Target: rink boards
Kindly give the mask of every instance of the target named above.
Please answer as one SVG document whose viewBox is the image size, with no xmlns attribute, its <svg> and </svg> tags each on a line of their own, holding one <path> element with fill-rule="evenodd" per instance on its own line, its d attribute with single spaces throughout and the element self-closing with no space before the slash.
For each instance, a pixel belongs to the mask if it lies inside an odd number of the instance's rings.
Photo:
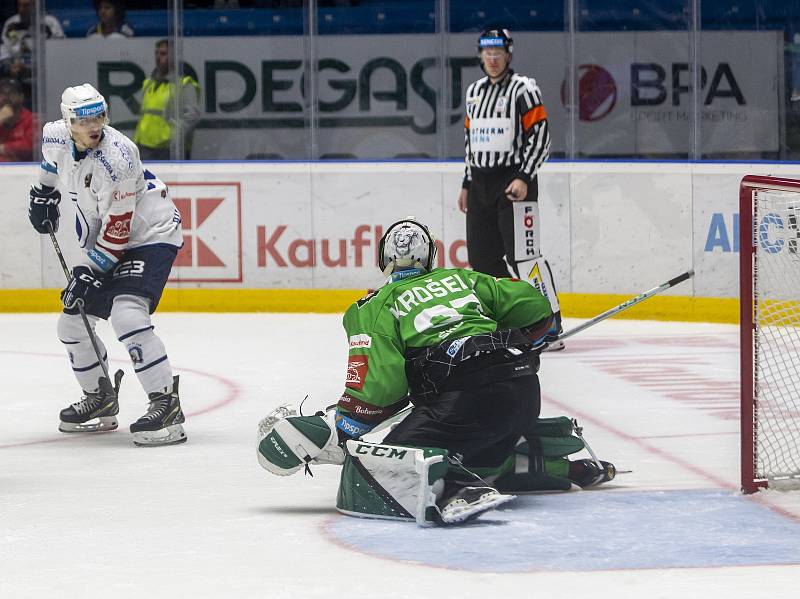
<svg viewBox="0 0 800 599">
<path fill-rule="evenodd" d="M 381 283 L 375 264 L 376 247 L 386 225 L 411 214 L 427 223 L 440 241 L 440 266 L 467 266 L 464 216 L 455 206 L 464 167 L 460 163 L 424 162 L 278 162 L 216 163 L 155 163 L 148 166 L 167 183 L 183 218 L 184 243 L 161 309 L 184 311 L 256 311 L 339 312 L 364 291 Z M 549 162 L 540 173 L 540 205 L 542 249 L 551 266 L 567 316 L 591 316 L 694 267 L 696 278 L 629 311 L 634 318 L 735 322 L 737 318 L 738 260 L 738 186 L 744 174 L 800 175 L 800 165 L 750 164 L 583 162 Z M 0 203 L 0 311 L 47 311 L 59 309 L 56 289 L 63 287 L 63 277 L 48 238 L 34 234 L 26 218 L 27 194 L 38 168 L 32 164 L 3 166 L 5 200 Z M 58 236 L 70 262 L 76 258 L 72 206 L 62 201 L 62 221 Z"/>
</svg>

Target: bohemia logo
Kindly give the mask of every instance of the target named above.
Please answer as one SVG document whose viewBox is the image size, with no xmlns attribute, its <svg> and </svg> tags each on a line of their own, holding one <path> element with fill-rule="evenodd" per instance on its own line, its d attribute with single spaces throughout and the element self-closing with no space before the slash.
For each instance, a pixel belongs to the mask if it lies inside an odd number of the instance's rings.
<svg viewBox="0 0 800 599">
<path fill-rule="evenodd" d="M 609 114 L 616 104 L 618 97 L 617 85 L 612 75 L 605 69 L 599 65 L 586 64 L 578 66 L 578 88 L 579 120 L 588 122 L 597 121 Z M 561 89 L 561 99 L 565 107 L 569 105 L 568 91 L 566 81 L 563 81 Z"/>
<path fill-rule="evenodd" d="M 177 258 L 170 278 L 170 282 L 242 282 L 241 192 L 239 183 L 219 183 L 215 182 L 195 183 L 168 183 L 174 203 L 180 213 L 184 244 Z"/>
</svg>

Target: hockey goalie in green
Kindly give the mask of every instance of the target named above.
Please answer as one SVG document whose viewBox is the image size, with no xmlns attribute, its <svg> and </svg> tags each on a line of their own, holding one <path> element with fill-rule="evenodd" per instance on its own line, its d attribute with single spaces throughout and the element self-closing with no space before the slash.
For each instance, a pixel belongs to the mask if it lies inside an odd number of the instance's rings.
<svg viewBox="0 0 800 599">
<path fill-rule="evenodd" d="M 350 343 L 345 389 L 337 404 L 313 416 L 303 416 L 291 405 L 280 406 L 259 423 L 257 449 L 259 464 L 276 475 L 289 475 L 310 464 L 335 464 L 343 466 L 336 508 L 349 515 L 410 520 L 422 525 L 447 525 L 468 521 L 514 498 L 517 493 L 587 487 L 613 479 L 614 465 L 594 459 L 569 460 L 568 456 L 585 448 L 577 423 L 565 417 L 540 420 L 539 353 L 556 337 L 550 303 L 531 283 L 510 278 L 497 278 L 465 269 L 435 268 L 436 244 L 427 227 L 411 218 L 391 224 L 379 245 L 379 265 L 388 282 L 351 305 L 342 320 Z M 384 437 L 373 443 L 372 438 L 388 430 Z"/>
</svg>

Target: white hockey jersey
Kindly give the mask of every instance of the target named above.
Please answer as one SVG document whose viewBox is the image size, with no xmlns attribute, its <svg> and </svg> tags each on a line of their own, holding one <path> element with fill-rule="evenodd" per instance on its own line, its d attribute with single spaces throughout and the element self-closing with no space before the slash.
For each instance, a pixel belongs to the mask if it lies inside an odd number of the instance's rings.
<svg viewBox="0 0 800 599">
<path fill-rule="evenodd" d="M 94 270 L 109 271 L 117 264 L 125 250 L 155 244 L 182 245 L 181 221 L 180 214 L 173 203 L 166 185 L 142 166 L 137 148 L 131 140 L 110 126 L 104 127 L 104 134 L 98 147 L 82 153 L 78 152 L 63 120 L 48 123 L 44 126 L 42 140 L 42 159 L 39 184 L 60 188 L 63 199 L 69 198 L 74 204 L 76 216 L 75 228 L 80 246 L 85 252 L 85 259 L 81 262 Z"/>
</svg>

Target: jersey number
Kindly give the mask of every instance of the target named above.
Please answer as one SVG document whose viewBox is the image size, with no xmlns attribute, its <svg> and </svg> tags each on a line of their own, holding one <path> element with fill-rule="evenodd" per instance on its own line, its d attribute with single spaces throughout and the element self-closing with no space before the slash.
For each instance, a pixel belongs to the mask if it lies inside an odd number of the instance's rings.
<svg viewBox="0 0 800 599">
<path fill-rule="evenodd" d="M 461 308 L 470 304 L 476 304 L 478 313 L 483 317 L 482 308 L 482 304 L 475 294 L 471 294 L 464 297 L 455 299 L 449 302 L 450 306 L 438 305 L 427 308 L 420 312 L 414 319 L 414 326 L 417 332 L 421 333 L 430 329 L 442 328 L 460 321 L 464 315 L 458 312 L 456 308 Z"/>
</svg>

